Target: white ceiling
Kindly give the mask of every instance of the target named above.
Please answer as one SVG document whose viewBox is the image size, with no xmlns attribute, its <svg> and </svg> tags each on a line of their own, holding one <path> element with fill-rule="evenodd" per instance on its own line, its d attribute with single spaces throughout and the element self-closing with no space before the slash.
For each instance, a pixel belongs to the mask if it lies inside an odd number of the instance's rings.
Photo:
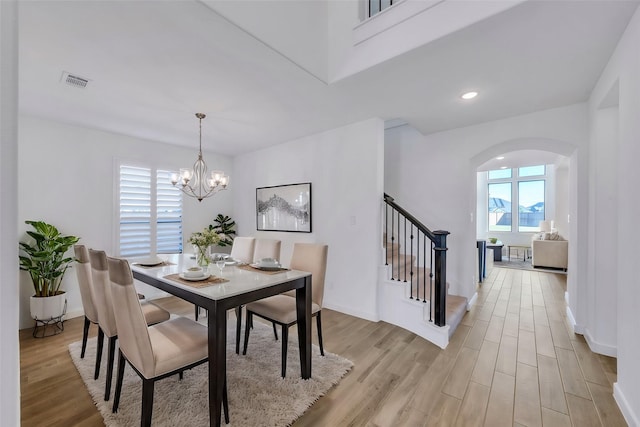
<svg viewBox="0 0 640 427">
<path fill-rule="evenodd" d="M 546 151 L 536 150 L 519 150 L 510 152 L 489 160 L 477 168 L 478 171 L 484 171 L 495 170 L 503 168 L 513 168 L 529 166 L 543 165 L 555 165 L 560 168 L 567 168 L 569 159 L 565 156 Z"/>
<path fill-rule="evenodd" d="M 465 29 L 328 86 L 218 15 L 202 3 L 189 1 L 74 1 L 20 2 L 20 108 L 23 113 L 179 145 L 197 146 L 197 111 L 208 114 L 203 123 L 203 148 L 231 156 L 376 116 L 386 120 L 401 118 L 425 134 L 585 101 L 639 2 L 635 1 L 529 1 Z M 91 80 L 85 91 L 59 83 L 64 70 Z M 465 103 L 457 96 L 468 88 L 478 89 L 480 97 Z"/>
</svg>

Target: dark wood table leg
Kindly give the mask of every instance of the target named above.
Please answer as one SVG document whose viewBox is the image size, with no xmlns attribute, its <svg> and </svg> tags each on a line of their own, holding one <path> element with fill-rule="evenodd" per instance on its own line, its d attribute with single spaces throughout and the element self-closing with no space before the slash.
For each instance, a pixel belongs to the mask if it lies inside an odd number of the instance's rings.
<svg viewBox="0 0 640 427">
<path fill-rule="evenodd" d="M 226 311 L 218 308 L 214 305 L 208 308 L 208 338 L 209 366 L 209 400 L 210 426 L 220 427 L 221 423 L 221 415 L 224 385 L 226 376 L 226 330 L 227 326 Z"/>
<path fill-rule="evenodd" d="M 296 289 L 296 299 L 298 334 L 301 370 L 301 377 L 308 380 L 311 376 L 311 320 L 312 314 L 311 309 L 312 279 L 310 276 L 304 278 L 305 286 L 301 288 Z"/>
</svg>

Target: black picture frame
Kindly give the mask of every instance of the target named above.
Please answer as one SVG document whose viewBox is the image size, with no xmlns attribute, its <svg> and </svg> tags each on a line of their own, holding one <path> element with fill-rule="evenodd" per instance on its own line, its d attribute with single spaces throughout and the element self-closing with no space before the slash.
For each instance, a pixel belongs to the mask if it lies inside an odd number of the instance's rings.
<svg viewBox="0 0 640 427">
<path fill-rule="evenodd" d="M 273 231 L 312 233 L 312 201 L 311 182 L 307 183 L 302 183 L 256 188 L 256 226 L 258 231 Z"/>
</svg>

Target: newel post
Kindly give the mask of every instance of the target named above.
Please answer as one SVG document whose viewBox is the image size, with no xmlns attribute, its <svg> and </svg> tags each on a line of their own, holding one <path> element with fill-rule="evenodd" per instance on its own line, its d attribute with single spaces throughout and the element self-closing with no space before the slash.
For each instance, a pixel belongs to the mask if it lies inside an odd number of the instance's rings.
<svg viewBox="0 0 640 427">
<path fill-rule="evenodd" d="M 434 265 L 435 269 L 434 280 L 434 288 L 435 310 L 434 321 L 436 326 L 445 326 L 446 322 L 446 298 L 447 294 L 446 283 L 446 254 L 447 250 L 446 237 L 449 233 L 448 231 L 440 230 L 433 231 L 435 237 L 434 242 L 434 248 L 435 256 Z"/>
</svg>

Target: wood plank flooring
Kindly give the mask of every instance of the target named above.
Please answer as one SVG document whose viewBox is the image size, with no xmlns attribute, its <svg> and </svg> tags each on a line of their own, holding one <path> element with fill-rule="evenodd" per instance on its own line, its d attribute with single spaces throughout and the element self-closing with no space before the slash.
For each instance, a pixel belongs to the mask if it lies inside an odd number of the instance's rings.
<svg viewBox="0 0 640 427">
<path fill-rule="evenodd" d="M 303 426 L 598 426 L 614 427 L 626 425 L 612 395 L 612 385 L 616 378 L 616 359 L 592 353 L 582 336 L 574 334 L 566 321 L 564 298 L 566 276 L 552 273 L 496 268 L 478 289 L 478 302 L 465 316 L 446 349 L 442 350 L 409 332 L 383 322 L 375 323 L 323 309 L 325 349 L 348 358 L 355 363 L 354 369 L 336 386 L 310 408 L 294 425 Z M 33 339 L 27 330 L 20 332 L 21 370 L 21 405 L 23 426 L 102 426 L 102 420 L 73 365 L 68 354 L 67 345 L 82 338 L 82 318 L 66 321 L 64 334 L 44 339 Z M 175 298 L 166 298 L 157 303 L 177 314 L 193 317 L 193 307 Z M 95 335 L 96 327 L 92 325 L 91 334 Z"/>
</svg>

